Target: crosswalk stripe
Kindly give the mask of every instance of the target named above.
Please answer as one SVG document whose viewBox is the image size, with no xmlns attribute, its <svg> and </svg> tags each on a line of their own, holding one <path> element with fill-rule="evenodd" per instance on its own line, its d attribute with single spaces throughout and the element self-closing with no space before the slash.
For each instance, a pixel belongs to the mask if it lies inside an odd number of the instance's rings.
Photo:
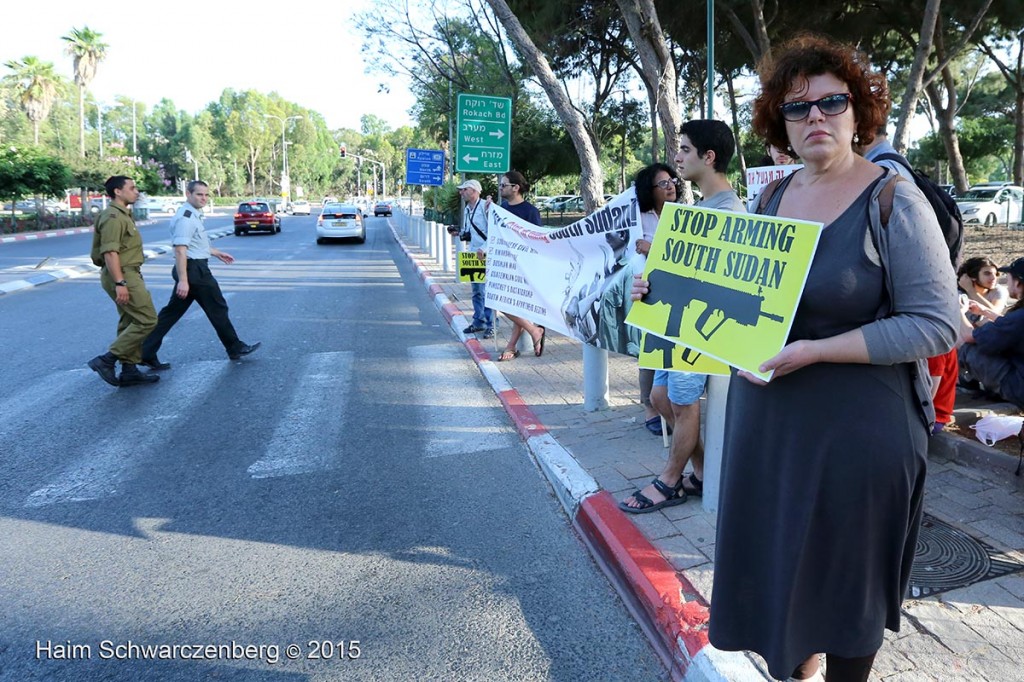
<svg viewBox="0 0 1024 682">
<path fill-rule="evenodd" d="M 95 500 L 114 495 L 151 451 L 157 450 L 180 419 L 181 414 L 161 414 L 157 419 L 141 416 L 119 425 L 116 434 L 97 441 L 84 443 L 73 463 L 48 484 L 30 494 L 23 505 L 29 508 L 37 508 L 59 503 Z M 118 389 L 138 391 L 169 391 L 175 395 L 201 396 L 217 384 L 222 374 L 230 369 L 231 364 L 220 361 L 206 361 L 177 367 L 172 371 L 164 374 L 159 386 Z M 164 404 L 169 407 L 179 403 L 169 398 Z M 184 405 L 195 404 L 194 399 Z"/>
<path fill-rule="evenodd" d="M 350 351 L 315 353 L 306 358 L 291 398 L 266 449 L 264 456 L 247 469 L 252 478 L 259 479 L 310 473 L 331 469 L 334 454 L 332 446 L 341 441 L 354 363 L 354 353 Z"/>
<path fill-rule="evenodd" d="M 459 345 L 446 344 L 437 346 L 422 346 L 409 349 L 413 371 L 426 437 L 424 457 L 431 458 L 478 453 L 512 447 L 519 441 L 503 412 L 495 406 L 495 399 L 492 391 L 472 377 L 479 372 Z"/>
<path fill-rule="evenodd" d="M 9 396 L 0 403 L 0 452 L 10 453 L 13 448 L 14 443 L 10 441 L 17 437 L 27 421 L 37 422 L 38 415 L 59 402 L 61 397 L 71 395 L 80 395 L 87 384 L 96 381 L 94 371 L 84 367 L 82 369 L 41 375 L 27 388 Z"/>
</svg>

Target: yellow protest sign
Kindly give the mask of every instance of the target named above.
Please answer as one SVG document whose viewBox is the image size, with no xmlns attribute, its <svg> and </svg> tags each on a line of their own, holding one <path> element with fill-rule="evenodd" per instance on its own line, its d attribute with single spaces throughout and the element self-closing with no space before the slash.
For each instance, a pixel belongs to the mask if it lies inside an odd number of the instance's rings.
<svg viewBox="0 0 1024 682">
<path fill-rule="evenodd" d="M 486 281 L 486 261 L 478 258 L 476 252 L 470 251 L 459 252 L 458 277 L 458 282 L 464 282 L 481 283 Z"/>
<path fill-rule="evenodd" d="M 640 354 L 638 360 L 639 367 L 648 369 L 692 372 L 713 375 L 727 376 L 731 373 L 729 366 L 707 355 L 647 332 L 642 334 Z"/>
<path fill-rule="evenodd" d="M 626 322 L 766 379 L 771 375 L 759 372 L 759 364 L 778 353 L 785 344 L 823 225 L 781 217 L 740 213 L 669 203 L 663 209 L 643 275 L 650 284 L 650 291 L 641 302 L 634 302 Z"/>
</svg>

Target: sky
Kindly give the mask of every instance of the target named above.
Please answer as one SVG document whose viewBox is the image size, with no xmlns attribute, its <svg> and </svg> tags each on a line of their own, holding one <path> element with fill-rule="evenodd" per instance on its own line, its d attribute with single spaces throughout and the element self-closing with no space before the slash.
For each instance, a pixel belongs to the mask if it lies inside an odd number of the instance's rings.
<svg viewBox="0 0 1024 682">
<path fill-rule="evenodd" d="M 395 128 L 413 124 L 408 112 L 415 100 L 400 78 L 387 82 L 390 93 L 377 92 L 384 75 L 367 75 L 361 48 L 364 39 L 355 28 L 353 15 L 374 6 L 373 0 L 209 1 L 197 3 L 170 3 L 147 0 L 118 3 L 91 3 L 80 0 L 38 0 L 6 3 L 3 12 L 4 35 L 0 40 L 0 65 L 32 55 L 54 64 L 58 72 L 73 80 L 73 59 L 65 54 L 63 37 L 73 28 L 88 27 L 103 34 L 108 50 L 89 89 L 98 102 L 111 104 L 119 94 L 138 100 L 150 109 L 163 98 L 171 99 L 177 108 L 194 115 L 228 88 L 276 92 L 287 100 L 322 114 L 329 128 L 359 128 L 362 114 L 375 114 Z"/>
</svg>

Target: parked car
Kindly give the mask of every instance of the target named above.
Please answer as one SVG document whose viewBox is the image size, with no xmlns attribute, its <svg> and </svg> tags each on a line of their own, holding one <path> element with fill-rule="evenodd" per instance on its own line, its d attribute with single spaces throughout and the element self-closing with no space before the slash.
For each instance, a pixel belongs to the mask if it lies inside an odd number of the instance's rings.
<svg viewBox="0 0 1024 682">
<path fill-rule="evenodd" d="M 938 186 L 941 189 L 950 195 L 950 196 L 955 198 L 957 196 L 956 191 L 955 185 L 949 184 L 943 184 Z"/>
<path fill-rule="evenodd" d="M 294 215 L 310 215 L 311 210 L 310 203 L 305 200 L 298 200 L 291 203 L 291 213 Z"/>
<path fill-rule="evenodd" d="M 561 201 L 552 203 L 549 210 L 553 212 L 566 213 L 583 212 L 583 200 L 581 196 L 571 196 Z"/>
<path fill-rule="evenodd" d="M 377 217 L 383 215 L 392 216 L 393 206 L 391 201 L 383 200 L 377 202 L 374 206 L 374 216 Z"/>
<path fill-rule="evenodd" d="M 247 234 L 251 231 L 267 231 L 272 234 L 280 233 L 281 229 L 280 217 L 276 211 L 274 205 L 265 201 L 251 201 L 240 203 L 234 217 L 234 234 L 238 236 Z"/>
<path fill-rule="evenodd" d="M 324 205 L 316 223 L 317 244 L 323 244 L 327 239 L 342 238 L 354 238 L 360 243 L 365 242 L 366 235 L 364 218 L 360 209 L 352 203 L 333 202 Z"/>
<path fill-rule="evenodd" d="M 990 226 L 1007 222 L 1014 223 L 1021 222 L 1024 205 L 1024 188 L 1002 183 L 983 183 L 972 187 L 962 195 L 955 197 L 966 225 L 972 224 Z"/>
<path fill-rule="evenodd" d="M 543 205 L 537 203 L 538 209 L 550 211 L 556 210 L 553 206 L 563 203 L 567 200 L 571 199 L 574 195 L 562 194 L 564 195 L 557 195 L 548 199 L 547 201 L 543 202 Z"/>
</svg>

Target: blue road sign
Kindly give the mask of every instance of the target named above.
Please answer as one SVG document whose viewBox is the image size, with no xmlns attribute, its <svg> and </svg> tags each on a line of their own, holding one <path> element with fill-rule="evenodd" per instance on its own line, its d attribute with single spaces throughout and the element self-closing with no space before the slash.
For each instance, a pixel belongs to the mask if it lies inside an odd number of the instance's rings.
<svg viewBox="0 0 1024 682">
<path fill-rule="evenodd" d="M 405 185 L 443 186 L 444 162 L 444 150 L 427 150 L 407 148 Z"/>
</svg>

